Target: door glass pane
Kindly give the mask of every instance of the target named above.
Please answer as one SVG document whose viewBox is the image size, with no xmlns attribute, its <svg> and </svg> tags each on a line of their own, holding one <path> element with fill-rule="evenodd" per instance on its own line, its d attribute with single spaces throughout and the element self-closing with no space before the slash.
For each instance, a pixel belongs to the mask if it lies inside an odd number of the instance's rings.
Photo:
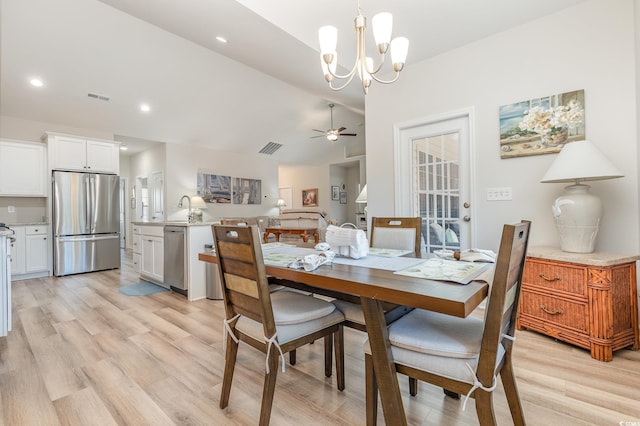
<svg viewBox="0 0 640 426">
<path fill-rule="evenodd" d="M 413 140 L 413 171 L 415 194 L 413 194 L 415 210 L 414 214 L 422 217 L 422 232 L 428 253 L 439 249 L 460 250 L 460 222 L 459 153 L 459 132 Z"/>
</svg>

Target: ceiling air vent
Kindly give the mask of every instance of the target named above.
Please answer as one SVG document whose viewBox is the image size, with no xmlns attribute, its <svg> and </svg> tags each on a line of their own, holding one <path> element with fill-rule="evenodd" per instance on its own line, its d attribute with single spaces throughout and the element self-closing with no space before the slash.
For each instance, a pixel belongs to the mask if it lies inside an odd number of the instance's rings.
<svg viewBox="0 0 640 426">
<path fill-rule="evenodd" d="M 88 93 L 88 97 L 107 102 L 110 100 L 110 97 L 105 95 L 102 95 L 94 93 Z"/>
<path fill-rule="evenodd" d="M 259 152 L 259 153 L 267 155 L 271 155 L 276 152 L 276 151 L 282 147 L 282 144 L 280 144 L 273 142 L 268 142 Z"/>
</svg>

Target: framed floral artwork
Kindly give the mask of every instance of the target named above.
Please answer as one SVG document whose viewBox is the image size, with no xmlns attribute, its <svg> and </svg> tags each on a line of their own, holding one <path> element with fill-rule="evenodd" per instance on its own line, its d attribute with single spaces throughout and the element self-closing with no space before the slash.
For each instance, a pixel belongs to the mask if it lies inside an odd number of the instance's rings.
<svg viewBox="0 0 640 426">
<path fill-rule="evenodd" d="M 316 207 L 318 206 L 317 201 L 318 193 L 318 189 L 316 188 L 312 188 L 314 189 L 306 189 L 302 190 L 302 206 L 305 207 Z"/>
<path fill-rule="evenodd" d="M 559 152 L 565 143 L 585 139 L 584 100 L 584 90 L 569 92 L 532 99 L 499 107 L 500 125 L 500 152 L 501 158 L 510 158 L 523 156 L 547 154 Z"/>
</svg>

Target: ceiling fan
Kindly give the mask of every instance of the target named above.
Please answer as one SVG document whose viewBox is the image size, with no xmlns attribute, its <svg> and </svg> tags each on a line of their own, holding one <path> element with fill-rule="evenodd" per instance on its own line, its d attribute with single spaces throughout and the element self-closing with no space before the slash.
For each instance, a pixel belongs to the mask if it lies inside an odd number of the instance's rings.
<svg viewBox="0 0 640 426">
<path fill-rule="evenodd" d="M 339 129 L 335 129 L 333 123 L 333 116 L 332 112 L 335 105 L 332 103 L 328 105 L 330 108 L 331 120 L 330 125 L 331 125 L 330 129 L 324 131 L 316 129 L 311 129 L 317 132 L 323 133 L 323 135 L 314 136 L 310 138 L 315 138 L 319 137 L 324 136 L 330 141 L 337 141 L 339 136 L 356 136 L 356 133 L 342 133 L 347 127 L 340 127 Z"/>
</svg>

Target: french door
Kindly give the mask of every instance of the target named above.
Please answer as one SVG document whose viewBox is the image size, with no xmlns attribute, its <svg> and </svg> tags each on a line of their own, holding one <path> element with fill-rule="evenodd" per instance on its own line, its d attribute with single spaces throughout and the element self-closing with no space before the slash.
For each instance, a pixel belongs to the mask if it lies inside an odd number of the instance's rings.
<svg viewBox="0 0 640 426">
<path fill-rule="evenodd" d="M 459 251 L 472 247 L 473 235 L 472 221 L 471 160 L 470 125 L 472 111 L 465 111 L 447 116 L 435 117 L 404 124 L 396 127 L 396 209 L 399 216 L 418 216 L 422 218 L 422 236 L 428 252 L 444 249 Z"/>
</svg>

